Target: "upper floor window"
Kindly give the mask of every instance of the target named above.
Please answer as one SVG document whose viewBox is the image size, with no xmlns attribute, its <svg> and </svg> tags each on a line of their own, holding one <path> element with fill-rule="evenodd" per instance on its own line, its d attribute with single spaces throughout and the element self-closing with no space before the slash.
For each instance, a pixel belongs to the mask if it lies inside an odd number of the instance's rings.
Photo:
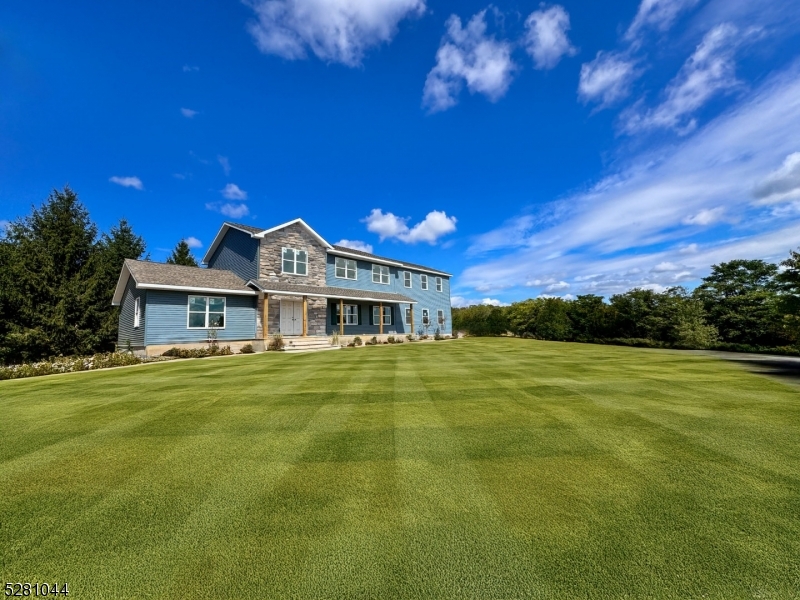
<svg viewBox="0 0 800 600">
<path fill-rule="evenodd" d="M 372 269 L 372 283 L 387 284 L 387 286 L 390 282 L 390 274 L 389 267 L 387 266 L 373 264 Z"/>
<path fill-rule="evenodd" d="M 442 278 L 440 277 L 436 277 L 435 280 L 436 290 L 437 292 L 441 292 L 443 291 L 443 287 Z"/>
<path fill-rule="evenodd" d="M 420 274 L 421 284 L 421 289 L 424 290 L 428 290 L 428 276 L 424 274 L 422 274 L 421 276 Z"/>
<path fill-rule="evenodd" d="M 357 280 L 357 265 L 355 260 L 351 260 L 339 257 L 336 257 L 335 262 L 335 276 L 338 278 Z"/>
<path fill-rule="evenodd" d="M 308 255 L 306 250 L 298 250 L 290 248 L 283 248 L 282 253 L 282 270 L 283 274 L 289 274 L 305 276 L 308 274 Z"/>
<path fill-rule="evenodd" d="M 406 271 L 405 273 L 404 271 L 404 286 L 407 288 L 412 288 L 412 276 L 411 272 Z"/>
<path fill-rule="evenodd" d="M 188 329 L 225 328 L 225 319 L 226 299 L 223 297 L 188 296 Z"/>
<path fill-rule="evenodd" d="M 133 328 L 140 328 L 140 318 L 141 314 L 140 309 L 140 302 L 141 298 L 136 296 L 134 303 L 134 311 Z"/>
</svg>

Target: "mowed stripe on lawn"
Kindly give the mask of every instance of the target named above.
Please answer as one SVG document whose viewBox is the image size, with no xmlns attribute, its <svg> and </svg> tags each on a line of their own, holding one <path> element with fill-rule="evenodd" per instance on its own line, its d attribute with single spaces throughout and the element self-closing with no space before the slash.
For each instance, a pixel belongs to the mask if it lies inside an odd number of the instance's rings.
<svg viewBox="0 0 800 600">
<path fill-rule="evenodd" d="M 301 355 L 269 354 L 194 361 L 0 383 L 0 555 L 4 581 L 69 581 L 75 597 L 375 597 L 708 598 L 800 597 L 800 394 L 797 389 L 743 371 L 737 366 L 685 353 L 507 339 L 469 339 L 435 344 L 410 344 Z"/>
</svg>

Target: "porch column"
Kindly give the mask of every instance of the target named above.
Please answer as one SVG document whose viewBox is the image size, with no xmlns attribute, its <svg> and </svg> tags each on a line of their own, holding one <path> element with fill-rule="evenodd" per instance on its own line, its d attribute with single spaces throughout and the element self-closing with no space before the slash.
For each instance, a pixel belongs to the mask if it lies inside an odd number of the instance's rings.
<svg viewBox="0 0 800 600">
<path fill-rule="evenodd" d="M 410 311 L 411 315 L 411 329 L 410 334 L 414 336 L 414 319 L 413 308 L 413 304 L 409 304 Z"/>
<path fill-rule="evenodd" d="M 307 336 L 307 309 L 308 307 L 307 296 L 303 295 L 303 315 L 302 332 L 302 336 L 305 337 Z"/>
<path fill-rule="evenodd" d="M 383 316 L 382 303 L 383 302 L 379 303 L 379 334 L 383 336 Z"/>
<path fill-rule="evenodd" d="M 343 299 L 340 299 L 340 335 L 344 335 L 344 318 L 343 309 L 344 305 L 343 303 Z"/>
<path fill-rule="evenodd" d="M 264 339 L 269 338 L 269 294 L 264 294 L 264 306 L 262 310 L 261 323 L 261 328 L 264 333 Z"/>
</svg>

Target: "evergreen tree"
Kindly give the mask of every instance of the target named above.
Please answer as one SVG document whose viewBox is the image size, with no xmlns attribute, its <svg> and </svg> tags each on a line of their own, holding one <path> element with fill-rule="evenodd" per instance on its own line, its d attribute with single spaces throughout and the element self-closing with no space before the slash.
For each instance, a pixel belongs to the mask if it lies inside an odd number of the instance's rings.
<svg viewBox="0 0 800 600">
<path fill-rule="evenodd" d="M 198 263 L 194 256 L 191 253 L 188 243 L 182 239 L 176 246 L 166 261 L 169 264 L 197 267 Z"/>
</svg>

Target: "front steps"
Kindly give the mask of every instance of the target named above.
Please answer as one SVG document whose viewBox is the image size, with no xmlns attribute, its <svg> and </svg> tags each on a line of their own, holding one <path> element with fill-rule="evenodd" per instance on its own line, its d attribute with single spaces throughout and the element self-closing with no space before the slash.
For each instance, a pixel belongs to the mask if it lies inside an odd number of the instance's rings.
<svg viewBox="0 0 800 600">
<path fill-rule="evenodd" d="M 329 350 L 338 349 L 338 346 L 332 346 L 330 340 L 326 337 L 284 337 L 284 352 L 303 352 Z"/>
</svg>

